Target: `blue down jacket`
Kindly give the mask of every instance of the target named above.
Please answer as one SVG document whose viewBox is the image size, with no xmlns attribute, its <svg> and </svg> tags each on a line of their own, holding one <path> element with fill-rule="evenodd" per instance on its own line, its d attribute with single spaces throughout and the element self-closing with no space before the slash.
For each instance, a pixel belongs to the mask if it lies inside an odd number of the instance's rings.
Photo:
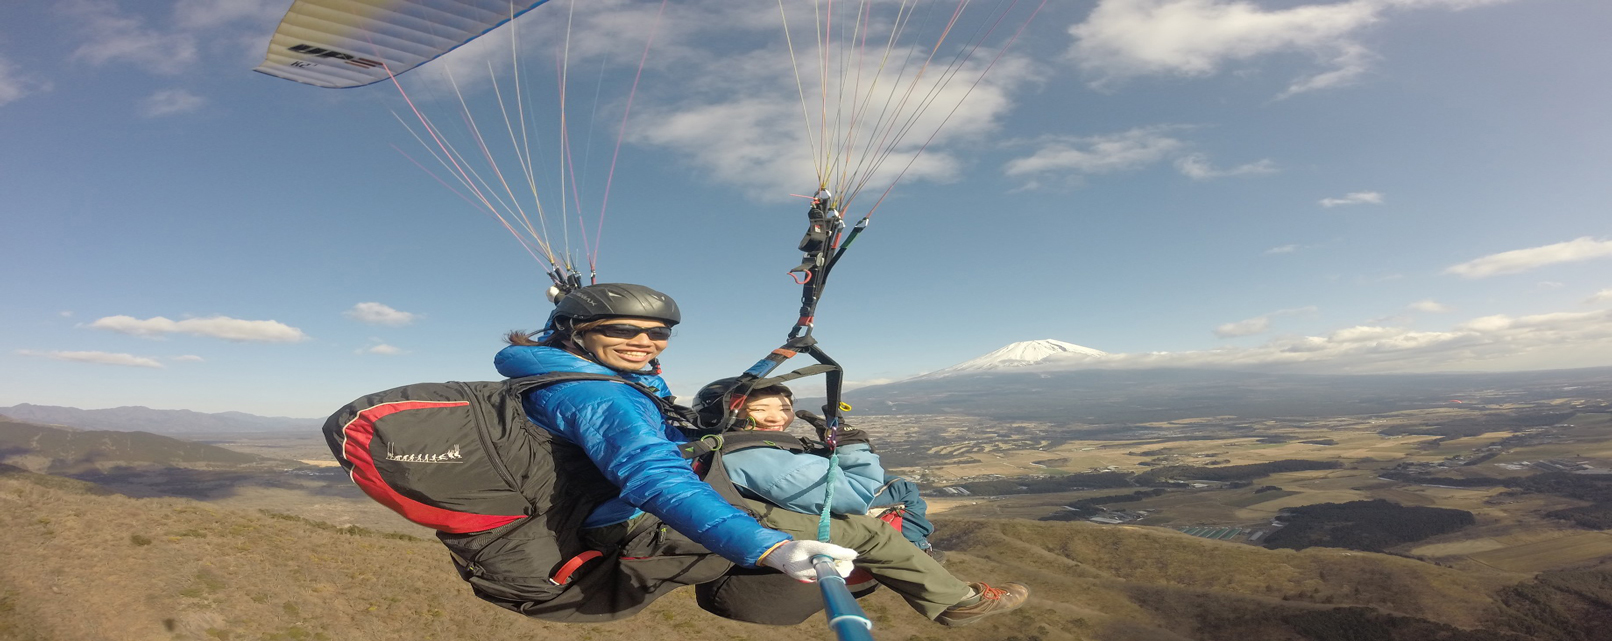
<svg viewBox="0 0 1612 641">
<path fill-rule="evenodd" d="M 733 481 L 746 496 L 769 502 L 792 511 L 813 514 L 821 513 L 826 493 L 826 479 L 829 459 L 813 454 L 797 454 L 786 450 L 767 447 L 755 447 L 724 454 L 724 462 Z M 857 443 L 838 448 L 841 473 L 835 485 L 831 513 L 836 514 L 865 514 L 884 482 L 885 474 L 878 457 L 867 444 Z"/>
<path fill-rule="evenodd" d="M 736 563 L 754 567 L 765 552 L 791 536 L 761 526 L 746 513 L 731 505 L 695 474 L 676 446 L 689 439 L 666 421 L 654 403 L 629 386 L 605 381 L 573 381 L 548 386 L 529 392 L 523 403 L 527 415 L 534 423 L 565 440 L 581 447 L 606 477 L 620 489 L 620 495 L 597 508 L 583 526 L 596 527 L 622 522 L 638 514 L 641 508 L 708 549 Z M 523 377 L 563 371 L 621 375 L 614 371 L 555 347 L 509 346 L 500 351 L 494 359 L 499 374 L 509 377 Z M 658 375 L 629 373 L 623 377 L 665 392 L 667 385 Z"/>
</svg>

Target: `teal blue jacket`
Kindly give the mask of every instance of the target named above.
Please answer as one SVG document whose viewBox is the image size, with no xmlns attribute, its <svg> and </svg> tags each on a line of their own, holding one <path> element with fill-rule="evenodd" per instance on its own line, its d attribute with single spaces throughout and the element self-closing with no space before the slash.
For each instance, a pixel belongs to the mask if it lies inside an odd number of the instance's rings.
<svg viewBox="0 0 1612 641">
<path fill-rule="evenodd" d="M 829 459 L 815 454 L 799 453 L 768 447 L 755 447 L 724 454 L 724 462 L 733 481 L 746 496 L 766 501 L 792 511 L 819 515 L 825 502 Z M 838 447 L 840 473 L 835 484 L 831 513 L 836 514 L 864 514 L 884 483 L 885 473 L 878 457 L 867 444 L 858 443 Z M 781 437 L 794 439 L 780 432 Z"/>
</svg>

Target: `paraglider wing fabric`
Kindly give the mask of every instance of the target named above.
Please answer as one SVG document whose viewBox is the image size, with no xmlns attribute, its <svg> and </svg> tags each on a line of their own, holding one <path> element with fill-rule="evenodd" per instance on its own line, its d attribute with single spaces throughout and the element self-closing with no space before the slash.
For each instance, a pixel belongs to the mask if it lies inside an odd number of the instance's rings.
<svg viewBox="0 0 1612 641">
<path fill-rule="evenodd" d="M 454 49 L 545 2 L 528 0 L 512 3 L 507 0 L 296 0 L 271 38 L 265 60 L 255 71 L 319 87 L 342 88 L 368 85 L 415 68 Z"/>
</svg>

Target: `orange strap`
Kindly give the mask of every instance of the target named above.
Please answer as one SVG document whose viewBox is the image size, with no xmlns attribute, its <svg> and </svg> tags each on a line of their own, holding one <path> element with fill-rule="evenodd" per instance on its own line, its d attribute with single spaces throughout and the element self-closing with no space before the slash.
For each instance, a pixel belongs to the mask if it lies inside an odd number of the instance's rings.
<svg viewBox="0 0 1612 641">
<path fill-rule="evenodd" d="M 566 561 L 549 579 L 551 583 L 562 586 L 567 584 L 576 570 L 589 561 L 603 556 L 603 552 L 596 550 L 588 550 Z"/>
</svg>

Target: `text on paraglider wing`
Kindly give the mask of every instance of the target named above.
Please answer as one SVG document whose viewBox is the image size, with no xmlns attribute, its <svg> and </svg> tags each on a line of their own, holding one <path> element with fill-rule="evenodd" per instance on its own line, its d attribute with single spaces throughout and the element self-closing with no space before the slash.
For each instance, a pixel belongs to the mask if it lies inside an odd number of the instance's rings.
<svg viewBox="0 0 1612 641">
<path fill-rule="evenodd" d="M 382 62 L 304 43 L 289 47 L 289 51 L 342 61 L 352 65 L 364 68 L 373 68 L 382 66 Z"/>
</svg>

